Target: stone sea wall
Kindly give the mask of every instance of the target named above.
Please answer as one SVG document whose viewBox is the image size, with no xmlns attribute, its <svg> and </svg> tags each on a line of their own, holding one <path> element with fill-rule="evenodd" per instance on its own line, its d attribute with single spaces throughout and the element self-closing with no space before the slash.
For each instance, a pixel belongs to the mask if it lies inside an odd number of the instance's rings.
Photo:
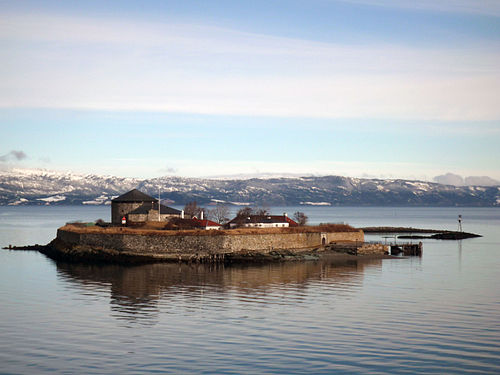
<svg viewBox="0 0 500 375">
<path fill-rule="evenodd" d="M 218 254 L 225 254 L 243 251 L 267 253 L 276 250 L 291 249 L 295 250 L 315 248 L 328 243 L 345 241 L 352 242 L 364 242 L 364 235 L 363 231 L 350 232 L 285 233 L 251 234 L 207 235 L 170 235 L 166 236 L 149 234 L 80 233 L 71 230 L 59 229 L 57 235 L 57 239 L 71 246 L 86 246 L 94 248 L 102 248 L 115 250 L 122 252 L 144 256 L 168 257 L 174 255 L 195 255 L 208 256 Z"/>
<path fill-rule="evenodd" d="M 357 254 L 360 255 L 373 255 L 384 254 L 388 254 L 390 250 L 390 246 L 379 243 L 377 244 L 364 244 L 360 247 L 357 248 Z"/>
</svg>

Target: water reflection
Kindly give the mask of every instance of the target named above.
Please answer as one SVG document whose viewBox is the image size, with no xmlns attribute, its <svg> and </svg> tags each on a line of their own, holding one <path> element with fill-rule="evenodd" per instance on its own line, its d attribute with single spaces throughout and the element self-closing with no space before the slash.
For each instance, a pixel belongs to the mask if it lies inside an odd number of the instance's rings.
<svg viewBox="0 0 500 375">
<path fill-rule="evenodd" d="M 458 240 L 457 242 L 458 250 L 458 255 L 459 269 L 461 272 L 462 268 L 462 240 Z"/>
<path fill-rule="evenodd" d="M 255 304 L 265 304 L 276 294 L 287 294 L 294 304 L 300 303 L 311 287 L 328 284 L 328 290 L 339 296 L 347 296 L 355 289 L 361 286 L 366 268 L 380 268 L 383 260 L 350 260 L 324 259 L 320 261 L 275 263 L 260 265 L 236 265 L 174 264 L 164 263 L 135 266 L 74 264 L 61 262 L 57 263 L 58 275 L 67 282 L 85 289 L 86 293 L 104 294 L 110 292 L 111 311 L 116 318 L 148 324 L 155 324 L 161 309 L 167 310 L 173 306 L 184 306 L 189 310 L 196 308 L 203 308 L 204 304 L 218 304 L 222 306 L 228 294 L 234 299 Z M 287 304 L 286 297 L 281 303 Z M 278 302 L 273 298 L 273 304 Z"/>
</svg>

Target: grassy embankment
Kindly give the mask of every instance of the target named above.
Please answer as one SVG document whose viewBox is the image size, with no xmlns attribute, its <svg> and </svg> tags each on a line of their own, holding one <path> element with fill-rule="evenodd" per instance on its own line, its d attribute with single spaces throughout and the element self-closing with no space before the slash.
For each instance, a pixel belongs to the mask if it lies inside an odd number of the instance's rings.
<svg viewBox="0 0 500 375">
<path fill-rule="evenodd" d="M 327 224 L 316 226 L 311 226 L 272 228 L 243 228 L 220 230 L 204 230 L 200 229 L 178 230 L 167 229 L 165 223 L 153 222 L 148 223 L 131 227 L 115 227 L 85 226 L 85 224 L 77 223 L 69 223 L 59 229 L 80 233 L 124 234 L 149 235 L 169 236 L 178 235 L 205 235 L 209 236 L 228 235 L 274 234 L 281 233 L 307 233 L 330 232 L 356 232 L 360 230 L 345 224 Z"/>
</svg>

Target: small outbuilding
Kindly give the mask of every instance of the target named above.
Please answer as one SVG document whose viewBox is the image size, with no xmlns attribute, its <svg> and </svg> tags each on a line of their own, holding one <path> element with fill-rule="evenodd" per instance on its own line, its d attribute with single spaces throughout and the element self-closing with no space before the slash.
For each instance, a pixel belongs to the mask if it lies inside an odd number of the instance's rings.
<svg viewBox="0 0 500 375">
<path fill-rule="evenodd" d="M 122 223 L 122 218 L 125 217 L 127 222 L 166 221 L 167 221 L 175 217 L 183 218 L 183 211 L 159 204 L 158 199 L 150 196 L 136 189 L 134 189 L 112 200 L 111 205 L 112 224 L 118 224 Z"/>
<path fill-rule="evenodd" d="M 204 219 L 199 219 L 195 217 L 191 219 L 192 225 L 196 228 L 207 230 L 220 230 L 222 226 L 222 225 L 213 221 Z"/>
</svg>

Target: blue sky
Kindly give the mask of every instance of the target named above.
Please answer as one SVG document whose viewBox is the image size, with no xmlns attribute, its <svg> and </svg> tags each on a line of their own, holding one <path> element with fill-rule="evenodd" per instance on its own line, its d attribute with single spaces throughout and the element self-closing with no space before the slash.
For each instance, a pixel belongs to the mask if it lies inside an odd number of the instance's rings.
<svg viewBox="0 0 500 375">
<path fill-rule="evenodd" d="M 500 1 L 447 0 L 436 1 L 348 0 L 269 1 L 88 1 L 0 2 L 0 132 L 0 168 L 36 168 L 137 177 L 154 177 L 163 175 L 204 176 L 269 173 L 334 174 L 363 177 L 431 179 L 436 175 L 451 172 L 463 175 L 487 175 L 500 180 Z"/>
</svg>

